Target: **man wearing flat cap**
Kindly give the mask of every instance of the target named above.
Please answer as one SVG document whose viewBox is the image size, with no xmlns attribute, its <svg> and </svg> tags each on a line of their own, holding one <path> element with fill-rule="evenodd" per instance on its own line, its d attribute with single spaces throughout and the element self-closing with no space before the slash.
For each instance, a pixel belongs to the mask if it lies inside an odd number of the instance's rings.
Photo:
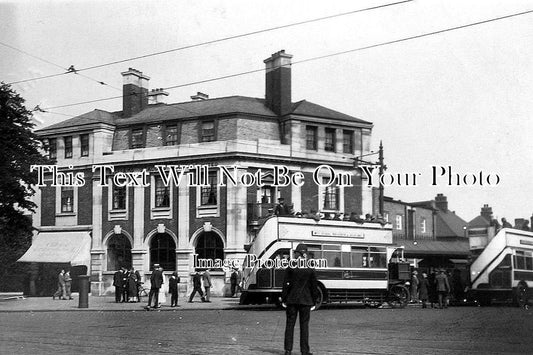
<svg viewBox="0 0 533 355">
<path fill-rule="evenodd" d="M 285 271 L 282 293 L 282 303 L 286 310 L 286 324 L 284 345 L 285 353 L 287 355 L 291 354 L 293 345 L 294 328 L 297 316 L 299 315 L 300 331 L 300 350 L 302 354 L 311 354 L 308 341 L 309 337 L 309 322 L 311 309 L 315 307 L 315 302 L 318 297 L 317 281 L 315 271 L 313 268 L 304 267 L 306 268 L 287 268 Z M 294 251 L 294 257 L 307 259 L 307 246 L 304 244 L 299 244 Z"/>
</svg>

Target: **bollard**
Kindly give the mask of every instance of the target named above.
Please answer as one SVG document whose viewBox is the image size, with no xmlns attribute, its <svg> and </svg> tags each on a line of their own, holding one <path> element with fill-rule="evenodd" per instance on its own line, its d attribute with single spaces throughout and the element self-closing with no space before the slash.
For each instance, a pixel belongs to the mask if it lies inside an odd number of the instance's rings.
<svg viewBox="0 0 533 355">
<path fill-rule="evenodd" d="M 78 308 L 88 308 L 88 297 L 90 281 L 90 276 L 88 275 L 80 275 L 79 278 L 79 303 Z"/>
</svg>

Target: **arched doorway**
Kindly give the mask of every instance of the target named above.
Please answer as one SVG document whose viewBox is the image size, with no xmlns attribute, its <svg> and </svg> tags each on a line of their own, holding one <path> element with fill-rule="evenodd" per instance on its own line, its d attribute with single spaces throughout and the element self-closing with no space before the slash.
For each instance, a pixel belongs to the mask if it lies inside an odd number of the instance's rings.
<svg viewBox="0 0 533 355">
<path fill-rule="evenodd" d="M 176 270 L 176 244 L 172 236 L 167 233 L 157 233 L 150 239 L 150 265 L 158 264 L 166 271 L 172 271 Z"/>
<path fill-rule="evenodd" d="M 131 267 L 132 262 L 131 243 L 129 239 L 123 234 L 114 234 L 108 239 L 107 248 L 107 270 L 112 271 L 119 270 L 122 266 L 127 268 Z"/>
</svg>

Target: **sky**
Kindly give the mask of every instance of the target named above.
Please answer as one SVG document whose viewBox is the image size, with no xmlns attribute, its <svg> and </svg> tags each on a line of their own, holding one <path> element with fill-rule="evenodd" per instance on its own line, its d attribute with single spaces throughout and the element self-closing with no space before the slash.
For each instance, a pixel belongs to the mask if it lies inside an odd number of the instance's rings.
<svg viewBox="0 0 533 355">
<path fill-rule="evenodd" d="M 468 221 L 477 216 L 483 204 L 489 204 L 498 219 L 530 218 L 533 212 L 533 71 L 533 13 L 391 44 L 300 63 L 300 61 L 532 10 L 533 1 L 514 1 L 417 0 L 399 4 L 162 54 L 55 77 L 12 84 L 25 100 L 29 110 L 38 105 L 47 113 L 36 113 L 37 129 L 95 109 L 121 111 L 122 99 L 109 99 L 121 96 L 122 78 L 120 73 L 132 66 L 150 77 L 149 88 L 164 88 L 264 68 L 263 60 L 282 49 L 293 55 L 292 78 L 292 97 L 294 102 L 304 99 L 374 123 L 371 148 L 375 151 L 383 141 L 385 162 L 388 174 L 420 173 L 416 186 L 387 186 L 385 195 L 409 202 L 433 199 L 438 192 L 448 196 L 449 208 Z M 7 83 L 64 72 L 71 65 L 79 69 L 251 32 L 395 2 L 391 1 L 240 1 L 0 1 L 0 80 Z M 199 90 L 212 98 L 236 95 L 264 98 L 264 71 L 241 76 L 168 90 L 168 103 L 188 101 Z M 435 187 L 432 180 L 432 166 L 451 167 L 452 174 L 484 176 L 484 184 L 449 184 L 447 178 L 439 176 Z M 99 99 L 108 100 L 78 105 L 56 107 Z M 489 173 L 494 186 L 487 186 L 486 178 Z"/>
</svg>

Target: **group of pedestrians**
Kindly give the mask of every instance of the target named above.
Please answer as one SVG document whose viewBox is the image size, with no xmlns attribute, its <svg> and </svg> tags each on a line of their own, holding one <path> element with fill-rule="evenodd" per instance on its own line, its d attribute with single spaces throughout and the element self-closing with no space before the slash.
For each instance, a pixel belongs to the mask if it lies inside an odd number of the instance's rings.
<svg viewBox="0 0 533 355">
<path fill-rule="evenodd" d="M 410 284 L 411 303 L 415 303 L 422 302 L 422 308 L 427 308 L 428 300 L 433 309 L 437 303 L 439 308 L 447 308 L 451 291 L 450 283 L 444 269 L 438 269 L 436 274 L 432 273 L 429 279 L 427 273 L 423 272 L 420 278 L 417 271 L 413 271 Z"/>
<path fill-rule="evenodd" d="M 128 302 L 139 302 L 139 288 L 142 283 L 142 279 L 140 273 L 132 267 L 128 269 L 122 266 L 118 271 L 115 272 L 113 280 L 113 285 L 115 288 L 115 303 Z"/>
<path fill-rule="evenodd" d="M 70 270 L 65 271 L 63 268 L 58 275 L 58 282 L 57 289 L 53 296 L 53 300 L 57 299 L 56 298 L 64 300 L 71 300 L 73 299 L 71 295 L 72 278 L 70 274 Z"/>
</svg>

